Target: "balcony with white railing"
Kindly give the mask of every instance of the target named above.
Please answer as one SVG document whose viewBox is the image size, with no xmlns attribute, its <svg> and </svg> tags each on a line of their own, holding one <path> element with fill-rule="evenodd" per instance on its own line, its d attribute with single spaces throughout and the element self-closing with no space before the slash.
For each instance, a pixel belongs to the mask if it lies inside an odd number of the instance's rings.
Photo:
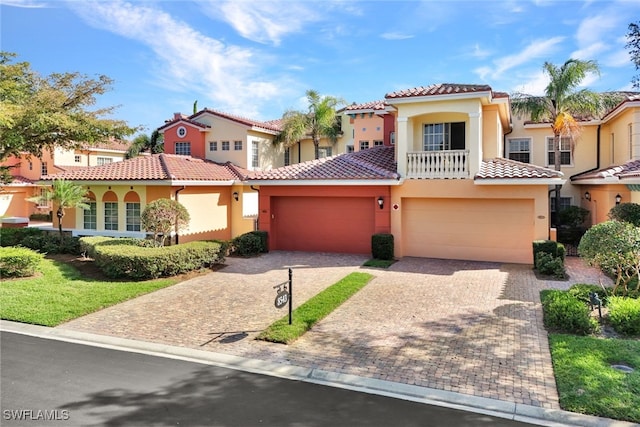
<svg viewBox="0 0 640 427">
<path fill-rule="evenodd" d="M 431 151 L 407 152 L 407 178 L 414 179 L 440 179 L 455 178 L 460 179 L 465 178 L 469 178 L 470 174 L 469 169 L 469 150 L 447 150 L 445 151 Z"/>
</svg>

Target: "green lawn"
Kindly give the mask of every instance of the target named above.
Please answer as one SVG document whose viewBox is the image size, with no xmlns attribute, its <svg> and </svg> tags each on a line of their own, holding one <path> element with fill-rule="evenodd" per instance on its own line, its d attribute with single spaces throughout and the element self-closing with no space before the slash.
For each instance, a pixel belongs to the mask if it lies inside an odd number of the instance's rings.
<svg viewBox="0 0 640 427">
<path fill-rule="evenodd" d="M 329 314 L 369 282 L 374 277 L 370 274 L 366 273 L 354 272 L 324 290 L 307 301 L 292 312 L 292 324 L 289 326 L 289 318 L 288 314 L 271 325 L 256 338 L 262 340 L 287 344 L 292 342 L 303 334 L 319 321 Z"/>
<path fill-rule="evenodd" d="M 640 423 L 640 341 L 629 339 L 606 339 L 559 334 L 549 334 L 550 345 L 561 408 L 569 411 Z M 614 364 L 623 364 L 636 369 L 631 373 L 624 373 L 610 367 Z"/>
<path fill-rule="evenodd" d="M 0 282 L 0 315 L 1 319 L 48 326 L 55 326 L 64 322 L 118 303 L 177 283 L 179 279 L 173 278 L 134 282 L 102 281 L 83 279 L 77 269 L 66 264 L 45 258 L 38 269 L 41 274 L 31 278 L 4 280 Z"/>
</svg>

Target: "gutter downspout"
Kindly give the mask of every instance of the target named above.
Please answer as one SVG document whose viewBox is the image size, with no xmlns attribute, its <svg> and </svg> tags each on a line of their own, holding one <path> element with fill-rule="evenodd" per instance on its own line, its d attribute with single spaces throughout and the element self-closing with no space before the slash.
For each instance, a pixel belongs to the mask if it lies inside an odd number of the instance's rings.
<svg viewBox="0 0 640 427">
<path fill-rule="evenodd" d="M 250 187 L 254 192 L 255 190 L 258 194 L 259 199 L 258 200 L 258 217 L 255 222 L 254 226 L 254 230 L 256 231 L 259 230 L 259 217 L 260 213 L 259 204 L 260 197 L 259 196 L 260 190 L 252 185 Z"/>
<path fill-rule="evenodd" d="M 175 198 L 176 202 L 178 202 L 179 196 L 179 192 L 183 191 L 183 190 L 187 187 L 183 185 L 182 188 L 176 190 L 175 193 Z M 176 231 L 175 239 L 175 243 L 176 245 L 179 244 L 179 236 L 177 226 L 176 224 L 176 228 L 175 233 Z"/>
</svg>

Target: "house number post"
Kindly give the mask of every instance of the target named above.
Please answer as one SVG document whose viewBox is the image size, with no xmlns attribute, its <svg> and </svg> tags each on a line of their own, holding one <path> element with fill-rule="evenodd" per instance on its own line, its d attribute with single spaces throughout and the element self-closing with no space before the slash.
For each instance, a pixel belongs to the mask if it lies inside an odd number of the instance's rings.
<svg viewBox="0 0 640 427">
<path fill-rule="evenodd" d="M 277 292 L 274 304 L 276 308 L 280 309 L 281 308 L 288 304 L 289 308 L 289 325 L 293 324 L 292 323 L 292 270 L 290 267 L 288 270 L 289 276 L 287 281 L 274 286 Z"/>
</svg>

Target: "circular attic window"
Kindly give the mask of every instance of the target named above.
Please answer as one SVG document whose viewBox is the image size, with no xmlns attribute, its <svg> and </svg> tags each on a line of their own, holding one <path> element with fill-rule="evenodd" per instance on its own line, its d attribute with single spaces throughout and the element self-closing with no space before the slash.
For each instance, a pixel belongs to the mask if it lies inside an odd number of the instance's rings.
<svg viewBox="0 0 640 427">
<path fill-rule="evenodd" d="M 187 132 L 186 128 L 183 126 L 179 127 L 178 127 L 176 132 L 177 132 L 178 137 L 182 137 L 181 138 L 186 136 Z"/>
</svg>

